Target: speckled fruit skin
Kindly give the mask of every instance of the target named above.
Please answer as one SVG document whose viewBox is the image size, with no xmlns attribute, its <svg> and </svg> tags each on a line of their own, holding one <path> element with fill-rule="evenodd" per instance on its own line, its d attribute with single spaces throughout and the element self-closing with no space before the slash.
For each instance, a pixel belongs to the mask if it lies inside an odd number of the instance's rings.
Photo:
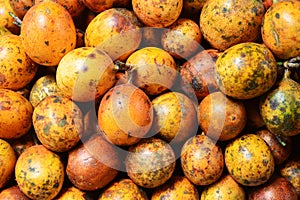
<svg viewBox="0 0 300 200">
<path fill-rule="evenodd" d="M 0 199 L 3 200 L 31 200 L 23 193 L 22 193 L 17 185 L 14 185 L 5 189 L 0 192 Z"/>
<path fill-rule="evenodd" d="M 56 83 L 56 80 L 55 75 L 46 75 L 41 77 L 33 84 L 33 85 L 30 91 L 29 98 L 29 100 L 33 107 L 36 107 L 40 102 L 41 101 L 48 96 L 54 95 L 57 96 L 62 96 L 63 94 L 58 87 Z"/>
<path fill-rule="evenodd" d="M 143 139 L 134 145 L 130 146 L 129 151 L 126 157 L 125 164 L 127 173 L 131 180 L 138 185 L 147 188 L 154 188 L 159 186 L 163 184 L 170 179 L 175 169 L 175 155 L 173 150 L 169 144 L 164 141 L 160 139 L 151 137 Z"/>
<path fill-rule="evenodd" d="M 0 44 L 0 63 L 1 67 L 0 72 L 0 88 L 4 88 L 8 89 L 17 90 L 22 88 L 26 86 L 32 80 L 35 75 L 37 71 L 37 65 L 26 55 L 25 50 L 20 37 L 16 35 L 7 35 L 1 37 Z"/>
<path fill-rule="evenodd" d="M 292 158 L 283 164 L 280 168 L 280 174 L 288 180 L 293 186 L 296 190 L 298 197 L 300 197 L 300 159 L 296 157 L 297 158 Z"/>
<path fill-rule="evenodd" d="M 64 189 L 64 188 L 62 189 L 60 194 L 54 199 L 59 200 L 86 200 L 85 196 L 87 192 L 83 191 L 80 190 L 74 186 L 70 186 L 70 187 Z"/>
<path fill-rule="evenodd" d="M 225 174 L 216 182 L 211 185 L 207 186 L 203 191 L 201 195 L 201 200 L 210 200 L 214 199 L 223 200 L 246 200 L 246 194 L 242 186 L 235 181 L 229 174 Z"/>
<path fill-rule="evenodd" d="M 175 58 L 181 58 L 186 59 L 193 55 L 199 48 L 202 40 L 202 35 L 200 30 L 199 25 L 192 20 L 188 18 L 180 18 L 176 21 L 163 32 L 162 36 L 161 41 L 163 48 L 167 51 Z"/>
<path fill-rule="evenodd" d="M 179 17 L 182 10 L 183 4 L 183 0 L 169 0 L 169 1 L 151 0 L 146 1 L 140 0 L 132 0 L 132 3 L 133 11 L 144 24 L 151 27 L 167 27 L 174 23 Z"/>
<path fill-rule="evenodd" d="M 66 168 L 66 172 L 69 179 L 73 185 L 77 188 L 81 190 L 92 191 L 97 190 L 104 187 L 113 180 L 118 174 L 118 170 L 120 166 L 120 159 L 118 154 L 115 148 L 101 136 L 98 133 L 87 141 L 73 149 L 69 153 L 68 160 Z"/>
<path fill-rule="evenodd" d="M 2 139 L 0 139 L 0 169 L 1 173 L 0 180 L 0 188 L 3 188 L 11 178 L 14 172 L 14 168 L 16 163 L 17 158 L 13 148 L 12 147 L 9 143 Z"/>
<path fill-rule="evenodd" d="M 204 37 L 211 45 L 213 47 L 220 50 L 224 50 L 234 45 L 245 42 L 253 42 L 257 39 L 260 34 L 260 29 L 262 21 L 265 11 L 262 1 L 250 0 L 216 0 L 212 1 L 207 1 L 204 5 L 201 12 L 200 17 L 200 26 L 202 33 Z"/>
<path fill-rule="evenodd" d="M 107 92 L 102 99 L 98 111 L 98 123 L 100 128 L 104 133 L 105 137 L 112 143 L 116 145 L 127 146 L 132 145 L 136 143 L 147 134 L 151 127 L 153 119 L 153 109 L 149 97 L 141 90 L 133 85 L 129 84 L 120 84 L 122 85 L 117 85 Z"/>
<path fill-rule="evenodd" d="M 144 200 L 148 200 L 148 198 L 143 190 L 130 179 L 126 178 L 114 182 L 106 189 L 99 195 L 98 200 L 102 200 L 121 199 L 129 199 Z"/>
<path fill-rule="evenodd" d="M 296 200 L 298 199 L 297 194 L 295 189 L 292 185 L 286 178 L 279 176 L 273 176 L 267 183 L 257 187 L 251 188 L 248 197 L 249 200 L 263 200 L 267 199 L 274 200 Z"/>
<path fill-rule="evenodd" d="M 234 138 L 240 134 L 244 128 L 246 124 L 247 119 L 245 107 L 242 101 L 236 100 L 228 97 L 221 92 L 215 92 L 208 95 L 199 103 L 198 110 L 198 118 L 199 124 L 204 133 L 210 137 L 221 141 L 230 140 Z"/>
<path fill-rule="evenodd" d="M 154 47 L 145 47 L 138 50 L 131 54 L 126 61 L 126 64 L 133 67 L 129 73 L 129 82 L 137 86 L 143 90 L 149 95 L 157 95 L 162 93 L 173 86 L 177 73 L 176 68 L 176 64 L 174 58 L 166 51 L 160 48 Z"/>
<path fill-rule="evenodd" d="M 15 139 L 24 135 L 28 132 L 32 125 L 31 119 L 33 111 L 33 107 L 27 99 L 21 95 L 11 90 L 5 89 L 0 89 L 0 126 L 0 138 L 5 139 Z"/>
<path fill-rule="evenodd" d="M 12 34 L 8 29 L 3 26 L 0 26 L 0 37 L 6 35 L 11 35 Z"/>
<path fill-rule="evenodd" d="M 197 112 L 195 104 L 189 97 L 181 93 L 177 92 L 168 92 L 158 96 L 152 100 L 152 104 L 154 112 L 154 118 L 152 126 L 150 133 L 159 137 L 170 143 L 176 144 L 184 142 L 189 138 L 196 134 L 198 128 L 197 117 Z"/>
<path fill-rule="evenodd" d="M 198 200 L 199 200 L 199 194 L 197 189 L 186 177 L 182 176 L 174 175 L 176 176 L 173 176 L 163 185 L 154 189 L 151 199 L 152 200 L 159 200 L 164 199 L 168 200 L 175 199 Z"/>
<path fill-rule="evenodd" d="M 239 99 L 249 99 L 260 96 L 269 90 L 274 84 L 276 80 L 277 76 L 277 70 L 276 61 L 273 55 L 270 50 L 265 47 L 264 45 L 251 42 L 247 42 L 245 43 L 237 44 L 224 51 L 216 60 L 215 75 L 216 80 L 220 90 L 227 95 Z"/>
<path fill-rule="evenodd" d="M 114 60 L 118 59 L 119 60 L 125 61 L 128 56 L 139 47 L 140 41 L 141 43 L 142 33 L 140 28 L 141 24 L 138 19 L 133 12 L 125 8 L 111 8 L 100 13 L 89 23 L 86 29 L 84 38 L 86 46 L 95 47 L 106 52 Z"/>
<path fill-rule="evenodd" d="M 275 166 L 274 158 L 273 158 L 271 150 L 269 148 L 262 138 L 257 135 L 249 133 L 235 139 L 230 143 L 226 146 L 225 153 L 225 164 L 230 175 L 240 184 L 246 186 L 257 186 L 262 184 L 268 181 L 274 172 Z"/>
<path fill-rule="evenodd" d="M 112 60 L 109 55 L 102 51 L 91 47 L 82 47 L 73 50 L 66 54 L 62 59 L 59 64 L 57 68 L 56 75 L 56 79 L 57 85 L 61 92 L 66 96 L 76 101 L 84 102 L 91 101 L 95 100 L 101 96 L 114 85 L 116 81 L 115 76 L 114 65 Z"/>
<path fill-rule="evenodd" d="M 37 136 L 39 140 L 44 146 L 53 151 L 58 152 L 64 152 L 71 149 L 73 147 L 78 143 L 83 132 L 83 118 L 82 113 L 79 107 L 73 102 L 69 99 L 65 97 L 53 96 L 48 96 L 37 105 L 34 110 L 32 118 L 33 126 L 35 130 Z"/>
<path fill-rule="evenodd" d="M 262 38 L 265 45 L 273 52 L 275 56 L 282 59 L 286 59 L 298 56 L 300 55 L 300 25 L 299 21 L 300 15 L 300 2 L 296 0 L 286 0 L 274 4 L 269 8 L 265 14 L 262 27 Z"/>
<path fill-rule="evenodd" d="M 223 171 L 224 167 L 224 157 L 221 148 L 215 144 L 215 142 L 207 136 L 203 135 L 196 135 L 186 141 L 182 148 L 181 153 L 181 166 L 185 176 L 194 184 L 203 186 L 208 185 L 213 183 L 219 179 Z"/>
<path fill-rule="evenodd" d="M 45 148 L 43 145 L 35 145 L 25 150 L 20 156 L 17 161 L 15 169 L 15 175 L 17 183 L 23 193 L 27 196 L 32 199 L 53 199 L 60 191 L 62 187 L 64 180 L 65 173 L 63 164 L 58 155 Z"/>
<path fill-rule="evenodd" d="M 9 15 L 9 12 L 15 13 L 10 4 L 9 0 L 0 0 L 0 26 L 4 27 L 14 34 L 19 34 L 20 30 L 20 28 L 14 24 L 13 23 L 14 19 Z"/>
<path fill-rule="evenodd" d="M 34 142 L 33 134 L 34 130 L 30 129 L 29 132 L 22 136 L 22 137 L 12 140 L 10 143 L 16 153 L 17 157 L 18 156 L 22 153 L 28 148 L 35 145 L 35 140 Z"/>
<path fill-rule="evenodd" d="M 17 16 L 21 19 L 23 19 L 23 18 L 26 13 L 34 4 L 34 0 L 9 0 L 9 2 L 13 10 L 16 15 Z"/>
<path fill-rule="evenodd" d="M 33 61 L 41 65 L 46 66 L 56 66 L 64 55 L 75 48 L 76 42 L 76 31 L 74 23 L 72 18 L 68 11 L 64 7 L 57 3 L 51 1 L 47 1 L 42 3 L 32 6 L 27 12 L 23 19 L 21 31 L 20 35 L 27 54 Z M 42 18 L 44 20 L 39 20 Z"/>
<path fill-rule="evenodd" d="M 270 130 L 273 134 L 277 135 L 288 136 L 292 136 L 296 135 L 300 133 L 300 123 L 299 119 L 300 111 L 300 84 L 285 75 L 275 88 L 269 92 L 261 98 L 260 112 L 263 119 L 268 130 Z M 289 73 L 288 71 L 285 73 Z"/>
</svg>

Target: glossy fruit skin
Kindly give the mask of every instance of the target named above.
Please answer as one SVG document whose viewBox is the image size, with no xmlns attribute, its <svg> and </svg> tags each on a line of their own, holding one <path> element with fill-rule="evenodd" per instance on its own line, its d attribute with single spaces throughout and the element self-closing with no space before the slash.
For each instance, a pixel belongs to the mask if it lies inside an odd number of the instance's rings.
<svg viewBox="0 0 300 200">
<path fill-rule="evenodd" d="M 134 51 L 138 48 L 142 38 L 142 33 L 140 27 L 141 25 L 138 19 L 133 12 L 125 8 L 111 8 L 100 13 L 94 18 L 92 20 L 88 25 L 85 32 L 85 45 L 89 47 L 95 47 L 106 52 L 114 60 L 120 60 L 125 61 L 128 56 Z"/>
<path fill-rule="evenodd" d="M 196 187 L 186 178 L 187 177 L 182 176 L 175 175 L 163 185 L 159 187 L 158 187 L 154 190 L 152 195 L 151 200 L 158 200 L 166 198 L 167 199 L 181 199 L 198 200 L 199 198 L 199 194 Z"/>
<path fill-rule="evenodd" d="M 170 143 L 175 144 L 179 144 L 185 142 L 189 138 L 196 134 L 198 128 L 197 117 L 197 113 L 195 103 L 187 96 L 181 93 L 177 92 L 168 92 L 158 96 L 152 100 L 152 104 L 154 113 L 154 117 L 150 134 L 155 134 L 159 137 Z"/>
<path fill-rule="evenodd" d="M 99 127 L 103 132 L 106 138 L 112 143 L 116 145 L 127 146 L 132 145 L 136 143 L 147 134 L 151 127 L 153 119 L 153 109 L 149 97 L 140 89 L 131 84 L 121 84 L 114 87 L 107 92 L 102 99 L 98 111 L 98 121 Z"/>
<path fill-rule="evenodd" d="M 101 96 L 114 85 L 116 80 L 115 77 L 114 65 L 111 57 L 104 52 L 95 48 L 91 47 L 82 47 L 73 50 L 67 53 L 62 59 L 58 65 L 56 73 L 56 79 L 57 85 L 61 92 L 66 96 L 73 100 L 81 102 L 93 101 Z"/>
<path fill-rule="evenodd" d="M 127 173 L 131 180 L 138 185 L 147 188 L 154 188 L 159 186 L 163 184 L 170 179 L 175 169 L 175 155 L 173 150 L 169 144 L 162 140 L 153 137 L 143 139 L 136 144 L 130 146 L 129 151 L 126 157 L 125 164 Z"/>
<path fill-rule="evenodd" d="M 275 56 L 281 59 L 287 59 L 298 56 L 300 55 L 300 38 L 299 34 L 300 30 L 300 25 L 299 21 L 300 13 L 300 2 L 296 0 L 287 0 L 285 1 L 277 2 L 270 7 L 265 14 L 264 18 L 261 33 L 262 31 L 262 38 L 265 45 L 273 52 Z"/>
<path fill-rule="evenodd" d="M 76 31 L 74 23 L 72 18 L 68 11 L 62 6 L 57 3 L 51 1 L 47 1 L 42 3 L 35 5 L 29 9 L 23 19 L 21 31 L 20 35 L 27 54 L 33 61 L 41 65 L 46 66 L 56 66 L 64 55 L 75 48 L 76 42 Z"/>
<path fill-rule="evenodd" d="M 43 145 L 35 145 L 25 150 L 20 156 L 17 161 L 15 169 L 15 175 L 17 183 L 23 193 L 27 196 L 32 199 L 53 199 L 60 191 L 62 187 L 64 180 L 65 173 L 64 170 L 64 166 L 58 155 L 45 148 Z"/>
<path fill-rule="evenodd" d="M 250 0 L 237 0 L 239 1 L 231 0 L 215 0 L 213 1 L 207 1 L 204 5 L 201 12 L 200 17 L 200 27 L 203 35 L 206 40 L 210 43 L 213 48 L 220 50 L 225 50 L 232 46 L 240 43 L 249 42 L 253 42 L 259 37 L 260 33 L 260 28 L 265 11 L 262 1 Z"/>
<path fill-rule="evenodd" d="M 16 90 L 24 88 L 34 77 L 37 71 L 38 66 L 27 56 L 26 51 L 23 45 L 20 37 L 16 35 L 7 35 L 1 37 L 0 44 L 0 63 L 1 67 L 0 72 L 0 88 Z"/>
<path fill-rule="evenodd" d="M 80 190 L 93 191 L 104 187 L 116 178 L 120 164 L 120 159 L 118 153 L 114 147 L 101 136 L 98 133 L 87 141 L 73 149 L 69 152 L 67 165 L 66 168 L 66 172 L 69 179 L 74 186 Z"/>
<path fill-rule="evenodd" d="M 44 146 L 53 151 L 58 152 L 64 152 L 74 147 L 79 141 L 83 133 L 83 118 L 82 113 L 79 107 L 73 102 L 69 99 L 65 97 L 53 96 L 48 96 L 37 105 L 34 110 L 32 118 L 32 122 L 37 136 L 39 140 Z"/>
<path fill-rule="evenodd" d="M 173 86 L 177 73 L 176 68 L 176 64 L 174 58 L 166 51 L 160 48 L 154 47 L 145 47 L 138 50 L 131 54 L 126 61 L 127 66 L 128 65 L 133 67 L 129 72 L 129 82 L 135 85 L 145 91 L 149 95 L 157 95 L 162 93 Z"/>
<path fill-rule="evenodd" d="M 293 186 L 296 190 L 298 197 L 300 197 L 300 159 L 296 157 L 294 157 L 290 159 L 281 166 L 279 170 L 280 170 L 280 174 L 288 180 Z"/>
<path fill-rule="evenodd" d="M 246 186 L 257 186 L 262 184 L 268 181 L 272 175 L 274 171 L 275 167 L 275 162 L 271 151 L 267 145 L 262 138 L 254 134 L 245 134 L 234 140 L 226 146 L 225 153 L 225 164 L 227 168 L 230 175 L 240 184 Z"/>
<path fill-rule="evenodd" d="M 0 168 L 1 172 L 0 181 L 0 187 L 1 189 L 6 186 L 6 185 L 10 179 L 11 179 L 14 172 L 14 168 L 16 163 L 17 158 L 13 148 L 12 147 L 9 143 L 2 139 L 0 139 Z"/>
<path fill-rule="evenodd" d="M 229 174 L 225 174 L 216 182 L 211 185 L 207 186 L 204 190 L 201 195 L 201 200 L 209 200 L 213 199 L 226 200 L 246 200 L 246 194 L 242 186 L 235 181 Z"/>
<path fill-rule="evenodd" d="M 244 128 L 246 124 L 247 119 L 245 107 L 243 102 L 235 99 L 229 98 L 221 92 L 214 92 L 206 96 L 200 103 L 198 107 L 198 117 L 199 125 L 206 135 L 217 140 L 223 141 L 232 139 L 236 137 L 241 133 Z"/>
<path fill-rule="evenodd" d="M 183 4 L 183 0 L 172 0 L 168 1 L 152 0 L 147 1 L 139 0 L 132 0 L 132 4 L 133 10 L 134 12 L 143 23 L 148 26 L 153 27 L 161 28 L 162 27 L 167 27 L 174 23 L 179 17 L 182 10 Z"/>
<path fill-rule="evenodd" d="M 276 80 L 277 76 L 277 68 L 276 61 L 271 51 L 261 44 L 251 42 L 248 42 L 235 45 L 226 50 L 220 55 L 216 61 L 215 74 L 216 81 L 218 85 L 220 90 L 227 95 L 237 99 L 249 99 L 260 96 L 269 90 L 274 84 Z"/>
<path fill-rule="evenodd" d="M 9 0 L 9 2 L 13 10 L 16 15 L 17 16 L 21 19 L 23 19 L 23 18 L 26 13 L 34 4 L 34 0 Z"/>
<path fill-rule="evenodd" d="M 0 89 L 0 122 L 1 120 L 0 129 L 0 138 L 5 139 L 13 139 L 18 138 L 26 134 L 30 129 L 32 124 L 31 119 L 33 111 L 33 107 L 27 99 L 21 95 L 11 90 L 5 89 Z"/>
<path fill-rule="evenodd" d="M 64 189 L 64 188 L 62 189 L 60 194 L 54 199 L 58 200 L 86 200 L 85 196 L 86 192 L 84 191 L 79 190 L 79 189 L 74 186 L 70 186 L 70 187 Z"/>
<path fill-rule="evenodd" d="M 98 200 L 102 200 L 121 199 L 129 199 L 144 200 L 148 200 L 148 198 L 143 190 L 130 179 L 129 178 L 125 178 L 125 179 L 118 180 L 114 182 L 106 189 L 102 192 L 98 198 Z"/>
<path fill-rule="evenodd" d="M 14 19 L 9 15 L 9 11 L 10 12 L 14 13 L 14 11 L 10 4 L 9 0 L 1 0 L 0 3 L 0 26 L 4 27 L 14 34 L 16 34 L 16 35 L 20 33 L 20 28 L 14 24 L 13 23 Z"/>
<path fill-rule="evenodd" d="M 192 20 L 188 18 L 180 18 L 176 21 L 163 32 L 162 36 L 161 41 L 163 48 L 167 51 L 175 58 L 181 58 L 186 59 L 193 55 L 200 47 L 200 44 L 202 40 L 202 35 L 200 30 L 199 25 Z"/>
<path fill-rule="evenodd" d="M 208 185 L 213 183 L 219 179 L 223 171 L 224 167 L 224 157 L 221 148 L 217 145 L 216 145 L 214 141 L 207 136 L 203 135 L 196 135 L 187 140 L 183 146 L 181 152 L 181 166 L 185 176 L 194 184 L 203 186 Z"/>
<path fill-rule="evenodd" d="M 261 115 L 264 121 L 267 128 L 271 132 L 276 135 L 287 136 L 293 136 L 299 134 L 300 130 L 299 113 L 300 115 L 300 84 L 288 77 L 284 77 L 278 84 L 276 87 L 261 98 L 261 103 L 260 107 Z"/>
</svg>

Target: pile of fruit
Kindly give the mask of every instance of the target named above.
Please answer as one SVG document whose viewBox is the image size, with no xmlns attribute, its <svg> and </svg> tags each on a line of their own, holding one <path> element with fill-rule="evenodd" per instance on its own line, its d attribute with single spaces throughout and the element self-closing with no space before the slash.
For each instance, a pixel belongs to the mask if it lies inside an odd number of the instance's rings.
<svg viewBox="0 0 300 200">
<path fill-rule="evenodd" d="M 137 199 L 141 200 L 176 199 L 226 200 L 267 199 L 297 200 L 300 196 L 300 65 L 300 0 L 292 0 L 142 0 L 0 0 L 0 199 L 72 200 Z"/>
</svg>

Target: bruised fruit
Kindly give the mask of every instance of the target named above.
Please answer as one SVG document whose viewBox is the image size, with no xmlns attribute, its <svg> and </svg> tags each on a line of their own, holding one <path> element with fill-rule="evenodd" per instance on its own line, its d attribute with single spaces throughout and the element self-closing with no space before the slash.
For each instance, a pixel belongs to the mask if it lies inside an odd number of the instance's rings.
<svg viewBox="0 0 300 200">
<path fill-rule="evenodd" d="M 22 192 L 21 191 L 17 185 L 14 185 L 5 189 L 0 192 L 0 199 L 3 200 L 31 200 Z"/>
<path fill-rule="evenodd" d="M 273 156 L 271 151 L 268 146 L 260 136 L 253 134 L 247 134 L 235 139 L 225 147 L 225 164 L 230 175 L 240 184 L 246 186 L 257 186 L 262 184 L 268 181 L 271 177 L 273 173 L 275 168 L 275 164 Z"/>
<path fill-rule="evenodd" d="M 169 144 L 164 141 L 160 139 L 151 137 L 143 139 L 136 144 L 130 146 L 129 151 L 126 157 L 125 164 L 127 173 L 131 180 L 138 185 L 147 188 L 154 188 L 159 186 L 163 184 L 170 179 L 175 169 L 175 155 L 173 150 Z"/>
<path fill-rule="evenodd" d="M 72 18 L 68 11 L 62 6 L 57 3 L 50 1 L 46 1 L 39 4 L 35 5 L 29 9 L 23 19 L 20 35 L 27 55 L 35 62 L 41 65 L 48 66 L 56 66 L 64 55 L 75 48 L 76 42 L 76 31 L 74 23 Z"/>
<path fill-rule="evenodd" d="M 277 76 L 277 66 L 276 61 L 273 55 L 270 50 L 265 47 L 264 45 L 251 42 L 248 42 L 235 45 L 227 49 L 218 57 L 216 61 L 215 74 L 216 80 L 220 90 L 227 95 L 239 99 L 249 99 L 260 96 L 269 90 L 274 84 L 276 80 Z"/>
<path fill-rule="evenodd" d="M 64 166 L 58 155 L 45 148 L 43 145 L 35 145 L 25 150 L 20 156 L 17 161 L 15 169 L 15 175 L 17 183 L 23 193 L 27 196 L 32 199 L 53 199 L 60 191 L 62 187 L 64 180 L 65 171 L 64 170 Z"/>
<path fill-rule="evenodd" d="M 298 197 L 300 197 L 300 159 L 296 157 L 293 157 L 290 159 L 281 166 L 279 170 L 280 170 L 280 174 L 288 180 L 293 186 L 296 190 Z"/>
<path fill-rule="evenodd" d="M 4 140 L 2 139 L 0 139 L 0 168 L 1 172 L 0 181 L 0 188 L 3 188 L 13 176 L 15 166 L 17 158 L 14 150 L 10 144 Z M 0 195 L 1 197 L 1 193 Z"/>
<path fill-rule="evenodd" d="M 24 135 L 28 132 L 32 125 L 32 121 L 31 119 L 33 111 L 33 107 L 27 99 L 20 94 L 11 90 L 5 89 L 0 89 L 0 138 L 7 139 L 15 139 L 20 137 Z"/>
</svg>

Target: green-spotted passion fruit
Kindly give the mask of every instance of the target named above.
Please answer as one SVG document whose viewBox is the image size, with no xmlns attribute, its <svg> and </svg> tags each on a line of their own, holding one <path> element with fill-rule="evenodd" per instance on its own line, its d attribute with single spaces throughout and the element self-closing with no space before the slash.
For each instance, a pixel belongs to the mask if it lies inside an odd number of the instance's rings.
<svg viewBox="0 0 300 200">
<path fill-rule="evenodd" d="M 293 186 L 296 190 L 298 197 L 300 197 L 300 158 L 298 157 L 293 157 L 286 162 L 280 167 L 280 174 L 288 180 Z"/>
</svg>

